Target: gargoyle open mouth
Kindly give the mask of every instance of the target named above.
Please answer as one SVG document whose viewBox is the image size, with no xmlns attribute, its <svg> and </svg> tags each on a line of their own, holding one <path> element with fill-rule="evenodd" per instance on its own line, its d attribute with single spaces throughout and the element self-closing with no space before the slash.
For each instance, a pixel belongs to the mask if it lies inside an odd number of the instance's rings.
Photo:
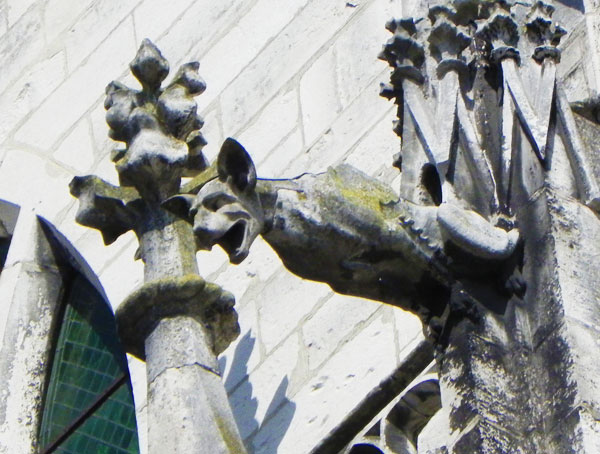
<svg viewBox="0 0 600 454">
<path fill-rule="evenodd" d="M 239 263 L 246 257 L 248 252 L 245 242 L 247 231 L 247 223 L 243 220 L 239 220 L 231 227 L 227 231 L 217 242 L 227 253 L 229 256 L 231 263 Z"/>
</svg>

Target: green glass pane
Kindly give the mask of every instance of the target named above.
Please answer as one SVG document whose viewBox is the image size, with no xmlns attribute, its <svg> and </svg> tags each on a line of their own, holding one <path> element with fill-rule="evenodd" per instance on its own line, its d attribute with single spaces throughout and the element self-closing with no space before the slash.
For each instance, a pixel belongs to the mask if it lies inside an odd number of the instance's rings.
<svg viewBox="0 0 600 454">
<path fill-rule="evenodd" d="M 12 236 L 7 238 L 0 238 L 0 270 L 4 268 L 11 240 Z"/>
<path fill-rule="evenodd" d="M 131 392 L 127 384 L 123 384 L 119 389 L 68 438 L 62 444 L 54 453 L 61 454 L 85 454 L 89 453 L 100 454 L 135 454 L 139 453 L 135 416 L 135 412 L 131 398 Z"/>
<path fill-rule="evenodd" d="M 53 441 L 106 391 L 114 381 L 127 373 L 126 359 L 118 341 L 113 313 L 101 296 L 84 278 L 78 277 L 73 282 L 67 299 L 54 355 L 51 374 L 46 396 L 40 435 L 40 444 L 45 446 Z M 110 409 L 112 400 L 118 398 L 117 402 L 121 402 L 116 416 L 112 413 L 104 413 L 105 417 L 116 418 L 115 424 L 123 426 L 122 419 L 134 424 L 130 428 L 135 435 L 135 413 L 132 396 L 129 388 L 125 385 L 102 406 Z M 93 435 L 99 440 L 112 440 L 114 429 L 107 429 L 105 436 L 100 433 Z M 125 450 L 132 444 L 130 438 L 122 436 Z M 77 448 L 74 452 L 86 453 L 96 451 L 82 451 Z M 112 450 L 106 452 L 129 452 Z M 138 446 L 136 435 L 134 445 Z M 110 441 L 109 446 L 115 444 Z"/>
</svg>

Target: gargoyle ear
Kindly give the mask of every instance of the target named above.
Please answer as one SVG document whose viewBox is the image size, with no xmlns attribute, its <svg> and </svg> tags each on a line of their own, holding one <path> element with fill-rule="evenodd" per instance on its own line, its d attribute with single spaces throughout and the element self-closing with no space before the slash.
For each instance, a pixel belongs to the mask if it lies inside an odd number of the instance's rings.
<svg viewBox="0 0 600 454">
<path fill-rule="evenodd" d="M 189 194 L 179 194 L 171 197 L 162 202 L 161 205 L 163 208 L 179 217 L 192 222 L 189 212 L 192 206 L 196 196 Z"/>
<path fill-rule="evenodd" d="M 250 191 L 254 189 L 256 184 L 256 170 L 251 158 L 242 145 L 232 138 L 227 138 L 223 144 L 219 153 L 217 161 L 218 174 L 221 181 L 226 181 L 231 177 L 232 183 L 241 191 Z"/>
</svg>

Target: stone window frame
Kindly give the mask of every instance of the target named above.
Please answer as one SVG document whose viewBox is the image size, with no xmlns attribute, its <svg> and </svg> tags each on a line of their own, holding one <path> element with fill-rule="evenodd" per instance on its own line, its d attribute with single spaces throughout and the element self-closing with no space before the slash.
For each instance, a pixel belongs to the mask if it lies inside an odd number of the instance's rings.
<svg viewBox="0 0 600 454">
<path fill-rule="evenodd" d="M 21 209 L 11 222 L 6 222 L 6 214 L 0 200 L 0 219 L 12 234 L 12 238 L 5 265 L 0 276 L 0 375 L 5 383 L 0 392 L 0 454 L 9 453 L 37 454 L 39 432 L 47 383 L 51 372 L 51 356 L 54 346 L 57 325 L 60 321 L 61 309 L 70 276 L 77 272 L 96 289 L 104 300 L 108 299 L 96 275 L 75 248 L 50 222 L 30 211 Z"/>
</svg>

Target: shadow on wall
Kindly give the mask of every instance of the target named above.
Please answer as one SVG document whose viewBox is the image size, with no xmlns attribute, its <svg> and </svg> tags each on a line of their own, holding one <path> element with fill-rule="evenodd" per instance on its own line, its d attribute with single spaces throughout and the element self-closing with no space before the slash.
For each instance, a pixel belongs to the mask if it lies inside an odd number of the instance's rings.
<svg viewBox="0 0 600 454">
<path fill-rule="evenodd" d="M 282 379 L 272 398 L 262 423 L 256 419 L 258 403 L 252 392 L 252 386 L 248 379 L 248 362 L 256 341 L 249 331 L 240 340 L 235 349 L 229 373 L 226 378 L 225 383 L 226 389 L 232 389 L 237 382 L 242 382 L 235 390 L 232 402 L 234 417 L 242 435 L 246 440 L 246 445 L 253 437 L 247 438 L 252 434 L 259 434 L 260 443 L 251 446 L 247 446 L 249 453 L 258 454 L 277 454 L 278 448 L 290 425 L 297 406 L 285 396 L 289 383 L 287 375 Z M 222 356 L 219 360 L 220 370 L 224 372 L 227 358 Z"/>
</svg>

